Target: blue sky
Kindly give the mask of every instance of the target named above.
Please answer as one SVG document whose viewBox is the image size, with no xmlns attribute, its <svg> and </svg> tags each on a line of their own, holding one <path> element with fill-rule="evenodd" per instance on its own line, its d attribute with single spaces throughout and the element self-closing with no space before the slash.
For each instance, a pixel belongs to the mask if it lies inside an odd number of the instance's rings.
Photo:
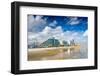
<svg viewBox="0 0 100 76">
<path fill-rule="evenodd" d="M 32 39 L 37 39 L 37 41 L 39 41 L 41 43 L 49 38 L 54 37 L 57 39 L 61 40 L 60 41 L 64 40 L 69 41 L 73 39 L 74 39 L 79 42 L 82 42 L 87 40 L 88 32 L 88 17 L 79 17 L 75 16 L 77 17 L 73 16 L 54 16 L 38 15 L 29 15 L 27 16 L 28 22 L 28 43 L 31 43 L 32 41 Z"/>
<path fill-rule="evenodd" d="M 68 31 L 66 30 L 73 31 L 83 31 L 87 30 L 87 17 L 72 17 L 58 16 L 44 16 L 44 18 L 47 17 L 48 24 L 49 23 L 50 23 L 54 20 L 58 21 L 57 22 L 57 25 L 54 27 L 61 26 L 63 30 L 64 31 Z M 73 24 L 70 23 L 74 22 L 73 23 Z"/>
<path fill-rule="evenodd" d="M 63 31 L 65 32 L 66 31 L 80 31 L 78 32 L 84 31 L 88 29 L 88 23 L 87 25 L 88 19 L 87 17 L 82 17 L 68 16 L 42 16 L 42 19 L 46 19 L 46 24 L 44 24 L 44 26 L 48 26 L 54 29 L 59 26 L 61 26 Z M 37 30 L 41 30 L 41 31 L 45 28 L 40 27 L 39 26 Z M 31 15 L 35 18 L 38 16 L 36 15 Z M 42 26 L 41 23 L 40 26 Z M 41 16 L 41 15 L 40 14 L 40 16 Z M 34 27 L 34 29 L 35 29 L 35 28 Z"/>
</svg>

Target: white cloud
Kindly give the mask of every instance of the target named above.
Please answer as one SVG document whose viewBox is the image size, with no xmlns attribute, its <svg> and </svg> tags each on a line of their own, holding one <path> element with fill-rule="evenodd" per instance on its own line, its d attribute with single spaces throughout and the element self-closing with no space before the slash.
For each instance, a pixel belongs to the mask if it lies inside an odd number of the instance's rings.
<svg viewBox="0 0 100 76">
<path fill-rule="evenodd" d="M 28 15 L 28 31 L 31 32 L 36 33 L 41 31 L 45 28 L 46 24 L 46 17 L 45 19 L 41 18 L 44 16 L 38 16 L 34 17 L 33 15 Z"/>
<path fill-rule="evenodd" d="M 37 15 L 35 19 L 37 21 L 41 20 L 43 16 L 39 16 Z"/>
<path fill-rule="evenodd" d="M 55 19 L 53 22 L 49 24 L 49 26 L 54 27 L 57 25 L 57 21 Z"/>
<path fill-rule="evenodd" d="M 84 32 L 84 33 L 83 32 L 75 32 L 75 31 L 65 31 L 64 33 L 61 26 L 56 26 L 57 25 L 57 21 L 55 20 L 52 23 L 49 24 L 49 26 L 46 25 L 46 19 L 44 19 L 42 18 L 43 16 L 36 16 L 35 18 L 34 16 L 30 16 L 28 18 L 30 22 L 29 22 L 29 28 L 32 29 L 31 31 L 28 31 L 28 42 L 30 44 L 32 43 L 32 40 L 34 40 L 34 39 L 37 40 L 39 43 L 41 43 L 47 40 L 48 39 L 53 37 L 55 37 L 56 39 L 59 39 L 60 42 L 62 42 L 63 40 L 65 40 L 69 42 L 70 40 L 74 39 L 75 41 L 79 43 L 82 43 L 87 41 L 87 37 L 86 36 L 87 36 L 87 31 Z M 68 22 L 70 25 L 78 24 L 79 23 L 79 20 L 77 19 L 77 17 L 70 18 L 70 21 Z M 56 26 L 55 28 L 52 28 L 53 25 L 53 27 Z M 76 22 L 76 23 L 75 22 Z"/>
<path fill-rule="evenodd" d="M 74 25 L 79 24 L 79 21 L 73 21 L 69 24 Z"/>
<path fill-rule="evenodd" d="M 80 19 L 79 21 L 77 17 L 71 17 L 69 21 L 66 23 L 72 25 L 76 25 L 80 23 Z"/>
<path fill-rule="evenodd" d="M 88 41 L 87 42 L 88 38 L 87 39 L 88 35 L 88 30 L 87 30 L 84 32 L 80 32 L 70 31 L 66 31 L 64 32 L 61 26 L 57 26 L 57 21 L 55 20 L 47 26 L 47 19 L 45 19 L 47 18 L 43 19 L 43 16 L 39 16 L 33 17 L 35 16 L 29 16 L 28 19 L 29 22 L 28 27 L 29 28 L 28 33 L 28 44 L 32 44 L 33 40 L 37 40 L 38 42 L 38 44 L 40 44 L 50 38 L 54 37 L 60 41 L 61 44 L 63 40 L 65 40 L 69 42 L 70 40 L 74 39 L 76 43 L 80 43 L 82 46 L 87 47 Z M 70 18 L 70 21 L 67 23 L 71 25 L 75 25 L 81 22 L 80 21 L 80 20 L 77 19 L 77 17 L 73 18 Z M 54 27 L 56 28 L 51 28 Z"/>
<path fill-rule="evenodd" d="M 28 23 L 32 23 L 35 19 L 34 16 L 30 15 L 28 15 Z"/>
<path fill-rule="evenodd" d="M 88 30 L 86 30 L 83 35 L 84 37 L 88 36 Z"/>
<path fill-rule="evenodd" d="M 86 39 L 88 38 L 84 37 L 84 33 L 83 32 L 79 32 L 69 31 L 63 32 L 62 28 L 61 27 L 61 26 L 56 27 L 55 29 L 48 26 L 46 26 L 43 31 L 35 34 L 31 33 L 29 33 L 28 37 L 29 35 L 28 39 L 29 37 L 28 41 L 29 39 L 31 43 L 32 39 L 37 39 L 38 42 L 41 43 L 45 41 L 50 38 L 55 37 L 57 39 L 59 39 L 60 43 L 64 40 L 68 41 L 68 42 L 73 39 L 76 41 L 74 42 L 81 43 L 86 42 Z"/>
</svg>

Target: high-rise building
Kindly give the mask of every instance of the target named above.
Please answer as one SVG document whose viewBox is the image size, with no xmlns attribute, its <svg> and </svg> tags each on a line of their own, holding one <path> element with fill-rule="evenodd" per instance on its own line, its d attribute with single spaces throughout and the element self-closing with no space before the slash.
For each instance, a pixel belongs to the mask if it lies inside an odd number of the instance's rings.
<svg viewBox="0 0 100 76">
<path fill-rule="evenodd" d="M 70 41 L 70 45 L 75 45 L 75 43 L 74 39 Z"/>
</svg>

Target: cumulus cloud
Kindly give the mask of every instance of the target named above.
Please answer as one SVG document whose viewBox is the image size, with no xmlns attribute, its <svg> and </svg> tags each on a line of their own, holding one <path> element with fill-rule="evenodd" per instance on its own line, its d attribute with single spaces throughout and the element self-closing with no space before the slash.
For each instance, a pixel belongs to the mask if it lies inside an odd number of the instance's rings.
<svg viewBox="0 0 100 76">
<path fill-rule="evenodd" d="M 86 37 L 84 37 L 84 32 L 79 32 L 69 31 L 63 32 L 62 28 L 61 27 L 61 26 L 56 27 L 55 29 L 48 26 L 46 26 L 43 31 L 35 34 L 29 32 L 29 36 L 28 39 L 29 37 L 29 42 L 31 42 L 33 38 L 34 39 L 36 40 L 36 38 L 38 42 L 41 43 L 45 41 L 50 38 L 54 37 L 60 41 L 60 43 L 64 40 L 68 41 L 68 42 L 73 39 L 76 41 L 74 42 L 80 43 L 84 43 L 82 42 L 86 41 Z"/>
<path fill-rule="evenodd" d="M 87 29 L 85 32 L 81 32 L 69 31 L 63 31 L 62 27 L 57 25 L 57 21 L 55 20 L 49 24 L 48 25 L 47 27 L 47 19 L 45 18 L 42 17 L 44 16 L 35 16 L 29 15 L 28 18 L 28 44 L 33 44 L 31 43 L 35 40 L 38 41 L 39 45 L 40 44 L 50 38 L 54 37 L 60 41 L 60 43 L 64 40 L 68 41 L 68 42 L 73 39 L 76 41 L 74 42 L 81 43 L 82 44 L 87 42 Z M 68 24 L 73 25 L 79 24 L 80 22 L 77 17 L 71 17 L 69 21 L 68 20 Z M 54 27 L 56 28 L 51 28 Z"/>
<path fill-rule="evenodd" d="M 41 31 L 45 28 L 46 24 L 46 19 L 47 18 L 43 19 L 43 16 L 38 16 L 28 15 L 28 31 L 31 32 L 36 33 Z"/>
<path fill-rule="evenodd" d="M 79 21 L 77 17 L 71 17 L 69 21 L 66 23 L 72 25 L 76 25 L 80 23 L 80 19 Z"/>
<path fill-rule="evenodd" d="M 57 25 L 57 21 L 55 19 L 53 22 L 49 24 L 49 26 L 54 27 Z"/>
<path fill-rule="evenodd" d="M 59 26 L 54 29 L 48 26 L 46 26 L 43 31 L 35 34 L 31 33 L 33 32 L 28 32 L 28 40 L 31 41 L 32 39 L 36 39 L 39 40 L 40 44 L 41 43 L 45 41 L 50 38 L 54 37 L 58 39 L 61 35 L 63 32 L 61 28 L 61 26 Z"/>
<path fill-rule="evenodd" d="M 84 37 L 88 36 L 88 30 L 86 30 L 83 35 Z"/>
</svg>

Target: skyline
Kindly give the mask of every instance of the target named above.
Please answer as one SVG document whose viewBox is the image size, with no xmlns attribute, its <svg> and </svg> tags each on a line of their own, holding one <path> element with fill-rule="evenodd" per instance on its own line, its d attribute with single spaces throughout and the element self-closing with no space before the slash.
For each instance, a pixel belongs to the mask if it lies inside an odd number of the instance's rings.
<svg viewBox="0 0 100 76">
<path fill-rule="evenodd" d="M 41 43 L 51 37 L 54 37 L 60 40 L 70 40 L 74 39 L 79 42 L 82 42 L 87 40 L 87 36 L 88 30 L 87 32 L 88 28 L 88 19 L 87 17 L 83 17 L 67 16 L 48 16 L 44 15 L 46 16 L 40 15 L 30 15 L 26 16 L 28 17 L 28 43 L 29 45 L 32 41 L 32 39 L 36 39 L 39 40 L 40 44 Z"/>
</svg>

